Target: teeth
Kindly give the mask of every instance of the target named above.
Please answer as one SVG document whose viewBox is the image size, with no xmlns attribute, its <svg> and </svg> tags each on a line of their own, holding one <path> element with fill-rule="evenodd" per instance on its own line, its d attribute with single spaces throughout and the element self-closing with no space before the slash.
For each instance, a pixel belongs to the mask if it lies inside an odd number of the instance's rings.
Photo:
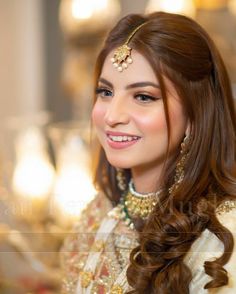
<svg viewBox="0 0 236 294">
<path fill-rule="evenodd" d="M 119 142 L 124 142 L 129 141 L 136 140 L 139 138 L 135 136 L 134 137 L 128 136 L 113 136 L 109 135 L 109 137 L 112 141 Z"/>
</svg>

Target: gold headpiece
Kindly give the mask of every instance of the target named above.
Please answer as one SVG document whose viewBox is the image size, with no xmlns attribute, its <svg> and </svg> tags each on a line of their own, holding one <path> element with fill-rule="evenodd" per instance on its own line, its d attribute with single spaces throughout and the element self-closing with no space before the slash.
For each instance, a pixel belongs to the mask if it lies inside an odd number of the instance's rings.
<svg viewBox="0 0 236 294">
<path fill-rule="evenodd" d="M 112 58 L 111 59 L 112 62 L 114 67 L 117 68 L 118 71 L 122 73 L 123 69 L 127 69 L 129 63 L 130 65 L 133 61 L 131 57 L 131 52 L 132 48 L 129 47 L 128 44 L 134 35 L 142 26 L 146 24 L 146 22 L 144 22 L 132 31 L 132 32 L 129 36 L 124 44 L 120 46 L 116 49 Z"/>
</svg>

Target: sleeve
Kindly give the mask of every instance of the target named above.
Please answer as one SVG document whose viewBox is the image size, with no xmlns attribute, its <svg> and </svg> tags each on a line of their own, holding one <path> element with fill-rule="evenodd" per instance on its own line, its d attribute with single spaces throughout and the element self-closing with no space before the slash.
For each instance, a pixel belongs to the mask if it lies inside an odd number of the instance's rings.
<svg viewBox="0 0 236 294">
<path fill-rule="evenodd" d="M 236 226 L 236 202 L 230 202 L 230 209 L 228 204 L 222 208 L 220 213 L 217 214 L 218 218 L 222 225 L 229 229 L 233 235 L 234 241 L 234 247 L 233 252 L 228 263 L 224 267 L 228 273 L 229 281 L 228 285 L 218 288 L 208 290 L 204 289 L 204 285 L 211 281 L 211 277 L 206 274 L 204 268 L 204 262 L 214 260 L 218 257 L 222 255 L 224 248 L 223 243 L 212 233 L 206 229 L 195 242 L 194 242 L 190 251 L 185 258 L 186 263 L 192 272 L 193 278 L 190 284 L 190 294 L 231 294 L 236 293 Z"/>
</svg>

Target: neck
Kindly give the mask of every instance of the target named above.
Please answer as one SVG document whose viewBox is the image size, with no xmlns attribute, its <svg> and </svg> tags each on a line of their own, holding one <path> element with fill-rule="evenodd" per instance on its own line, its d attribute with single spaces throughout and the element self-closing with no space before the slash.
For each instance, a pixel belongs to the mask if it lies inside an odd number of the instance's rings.
<svg viewBox="0 0 236 294">
<path fill-rule="evenodd" d="M 161 179 L 162 166 L 153 166 L 155 167 L 146 169 L 142 167 L 136 167 L 131 170 L 132 177 L 134 185 L 136 191 L 140 193 L 146 193 L 155 192 L 159 189 L 161 188 Z"/>
</svg>

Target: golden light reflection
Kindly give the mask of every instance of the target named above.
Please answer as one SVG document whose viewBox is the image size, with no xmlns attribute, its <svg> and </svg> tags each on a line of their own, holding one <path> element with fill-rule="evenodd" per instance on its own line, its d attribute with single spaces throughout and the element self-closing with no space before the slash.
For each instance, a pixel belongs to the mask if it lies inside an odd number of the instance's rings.
<svg viewBox="0 0 236 294">
<path fill-rule="evenodd" d="M 77 19 L 86 19 L 91 17 L 93 13 L 93 8 L 92 1 L 86 1 L 84 6 L 83 4 L 82 6 L 81 0 L 73 0 L 72 3 L 72 8 L 71 6 L 72 12 L 72 16 Z"/>
<path fill-rule="evenodd" d="M 71 5 L 72 12 L 72 16 L 77 19 L 87 19 L 91 17 L 94 13 L 98 13 L 101 12 L 106 9 L 106 8 L 108 4 L 108 0 L 86 0 L 88 1 L 80 0 L 72 0 L 72 7 Z"/>
<path fill-rule="evenodd" d="M 34 153 L 36 154 L 26 154 L 20 158 L 16 165 L 15 170 L 13 176 L 13 187 L 16 194 L 31 198 L 45 198 L 49 193 L 52 187 L 54 176 L 54 172 L 53 168 L 44 156 L 41 154 Z"/>
<path fill-rule="evenodd" d="M 147 13 L 155 11 L 163 11 L 171 13 L 176 13 L 185 14 L 190 16 L 194 16 L 195 12 L 195 8 L 192 0 L 150 0 L 148 3 L 146 10 Z"/>
<path fill-rule="evenodd" d="M 213 10 L 220 9 L 226 7 L 229 0 L 194 0 L 195 6 L 198 8 L 208 10 Z"/>
<path fill-rule="evenodd" d="M 228 6 L 231 12 L 236 15 L 236 0 L 230 0 Z"/>
<path fill-rule="evenodd" d="M 86 35 L 90 33 L 95 33 L 108 28 L 114 21 L 118 16 L 120 12 L 120 4 L 118 0 L 61 0 L 59 12 L 60 23 L 65 34 L 78 36 L 79 35 Z"/>
<path fill-rule="evenodd" d="M 47 153 L 45 149 L 45 143 L 42 135 L 37 128 L 29 128 L 24 132 L 19 135 L 16 141 L 16 163 L 15 168 L 13 174 L 13 189 L 16 195 L 21 196 L 25 198 L 46 198 L 49 194 L 53 186 L 54 178 L 54 169 L 49 160 Z"/>
<path fill-rule="evenodd" d="M 55 186 L 54 193 L 54 203 L 58 208 L 62 214 L 66 216 L 66 218 L 71 217 L 78 217 L 81 211 L 87 204 L 90 201 L 94 198 L 96 192 L 91 181 L 91 178 L 85 168 L 80 167 L 76 164 L 71 163 L 64 166 L 58 174 Z"/>
<path fill-rule="evenodd" d="M 50 127 L 49 132 L 51 140 L 52 140 L 55 153 L 57 170 L 56 178 L 50 203 L 50 213 L 62 227 L 69 227 L 76 219 L 80 214 L 82 209 L 93 199 L 97 192 L 93 186 L 91 172 L 91 155 L 89 151 L 89 147 L 86 143 L 86 136 L 84 132 L 86 128 L 72 123 L 59 123 Z"/>
</svg>

